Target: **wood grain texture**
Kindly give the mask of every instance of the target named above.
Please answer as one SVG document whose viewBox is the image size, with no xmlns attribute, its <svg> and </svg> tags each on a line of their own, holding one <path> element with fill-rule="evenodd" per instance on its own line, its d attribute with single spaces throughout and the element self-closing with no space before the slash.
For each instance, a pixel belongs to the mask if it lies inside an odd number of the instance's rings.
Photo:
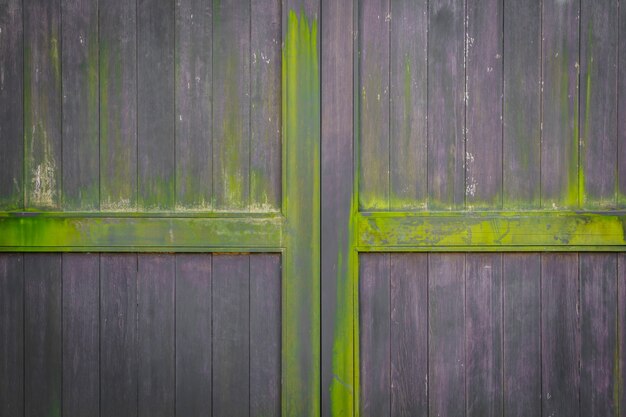
<svg viewBox="0 0 626 417">
<path fill-rule="evenodd" d="M 205 210 L 211 209 L 212 197 L 212 94 L 212 1 L 182 0 L 176 2 L 176 41 L 175 45 L 176 79 L 176 132 L 176 209 Z"/>
<path fill-rule="evenodd" d="M 0 147 L 2 151 L 0 155 L 0 210 L 11 210 L 23 208 L 24 196 L 23 172 L 24 150 L 24 121 L 23 86 L 24 72 L 23 59 L 24 55 L 23 32 L 23 0 L 6 0 L 0 9 L 0 73 L 4 76 L 0 77 Z"/>
<path fill-rule="evenodd" d="M 503 0 L 467 0 L 466 71 L 466 125 L 465 184 L 466 204 L 468 208 L 497 208 L 502 206 L 502 197 L 503 109 Z"/>
<path fill-rule="evenodd" d="M 626 207 L 626 116 L 624 116 L 623 111 L 626 107 L 626 8 L 622 4 L 618 9 L 619 14 L 618 21 L 618 57 L 617 102 L 617 108 L 618 112 L 617 116 L 618 142 L 617 146 L 618 150 L 618 170 L 617 174 L 618 178 L 618 206 L 622 208 Z"/>
<path fill-rule="evenodd" d="M 465 379 L 466 375 L 465 360 L 465 254 L 429 254 L 428 268 L 429 272 L 428 308 L 429 324 L 429 378 L 429 415 L 456 416 L 464 415 L 466 408 L 466 394 Z"/>
<path fill-rule="evenodd" d="M 428 58 L 428 180 L 429 209 L 444 209 L 463 208 L 465 201 L 465 100 L 466 96 L 465 83 L 465 0 L 433 0 L 429 5 Z"/>
<path fill-rule="evenodd" d="M 100 261 L 100 348 L 101 352 L 100 361 L 100 396 L 101 404 L 100 417 L 134 417 L 138 416 L 137 403 L 138 382 L 137 323 L 137 254 L 102 254 Z"/>
<path fill-rule="evenodd" d="M 24 274 L 25 294 L 24 317 L 24 396 L 25 405 L 24 412 L 25 417 L 50 416 L 60 416 L 62 412 L 62 264 L 61 254 L 41 254 L 31 255 L 24 255 Z"/>
<path fill-rule="evenodd" d="M 98 254 L 62 254 L 63 266 L 62 291 L 63 314 L 62 346 L 63 360 L 63 382 L 62 386 L 63 398 L 63 416 L 100 416 L 100 332 L 99 326 L 100 318 L 100 267 Z"/>
<path fill-rule="evenodd" d="M 617 392 L 619 407 L 618 417 L 622 417 L 626 416 L 626 330 L 626 253 L 617 254 L 618 267 L 617 276 L 617 289 L 618 329 L 618 337 L 619 351 L 617 360 L 618 378 L 618 392 Z"/>
<path fill-rule="evenodd" d="M 395 417 L 406 416 L 420 417 L 428 415 L 428 254 L 390 254 L 390 358 L 391 416 Z"/>
<path fill-rule="evenodd" d="M 0 254 L 0 417 L 24 416 L 24 263 L 22 254 Z"/>
<path fill-rule="evenodd" d="M 541 259 L 539 254 L 505 254 L 503 258 L 503 329 L 504 333 L 503 346 L 503 371 L 504 415 L 512 417 L 541 416 Z"/>
<path fill-rule="evenodd" d="M 63 143 L 62 147 L 63 205 L 64 210 L 99 210 L 100 189 L 99 178 L 100 174 L 99 163 L 100 154 L 99 131 L 99 65 L 98 0 L 62 0 L 61 6 L 62 26 L 61 46 L 62 89 L 63 93 L 62 106 L 62 127 Z"/>
<path fill-rule="evenodd" d="M 542 278 L 541 289 L 542 307 L 541 311 L 542 345 L 542 416 L 561 415 L 578 415 L 580 411 L 579 393 L 580 383 L 579 362 L 580 356 L 579 297 L 578 262 L 578 254 L 542 254 Z"/>
<path fill-rule="evenodd" d="M 175 258 L 169 255 L 138 255 L 137 287 L 137 321 L 138 343 L 137 347 L 138 367 L 137 405 L 139 417 L 158 416 L 172 416 L 175 412 Z"/>
</svg>

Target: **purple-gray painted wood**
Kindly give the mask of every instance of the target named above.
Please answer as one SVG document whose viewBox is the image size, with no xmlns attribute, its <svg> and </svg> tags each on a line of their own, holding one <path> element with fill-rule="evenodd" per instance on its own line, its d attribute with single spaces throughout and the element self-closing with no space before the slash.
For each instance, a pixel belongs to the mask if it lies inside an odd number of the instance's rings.
<svg viewBox="0 0 626 417">
<path fill-rule="evenodd" d="M 619 350 L 617 359 L 618 379 L 618 399 L 619 417 L 626 417 L 626 325 L 626 253 L 621 253 L 617 255 L 618 264 L 617 279 L 617 297 L 618 319 L 618 348 Z"/>
<path fill-rule="evenodd" d="M 618 8 L 619 15 L 618 20 L 618 55 L 617 108 L 618 142 L 617 146 L 618 150 L 618 197 L 618 206 L 622 208 L 626 207 L 626 116 L 623 111 L 626 109 L 626 7 L 621 3 Z"/>
</svg>

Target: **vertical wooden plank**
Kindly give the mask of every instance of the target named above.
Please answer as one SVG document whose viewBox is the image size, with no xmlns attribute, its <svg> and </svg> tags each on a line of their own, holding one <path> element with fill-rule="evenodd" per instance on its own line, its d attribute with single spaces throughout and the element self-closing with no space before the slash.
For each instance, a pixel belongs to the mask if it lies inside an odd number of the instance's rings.
<svg viewBox="0 0 626 417">
<path fill-rule="evenodd" d="M 455 209 L 463 208 L 465 201 L 465 102 L 466 96 L 465 81 L 465 0 L 432 0 L 429 4 L 428 59 L 428 181 L 429 207 L 433 209 Z"/>
<path fill-rule="evenodd" d="M 619 411 L 618 415 L 622 417 L 626 416 L 626 327 L 626 253 L 621 253 L 617 255 L 618 262 L 617 281 L 618 319 L 618 337 L 619 351 L 617 359 L 618 379 L 618 407 Z"/>
<path fill-rule="evenodd" d="M 176 209 L 210 210 L 211 206 L 212 186 L 212 17 L 212 5 L 211 1 L 189 0 L 176 1 L 176 41 L 175 45 L 176 77 L 176 153 Z"/>
<path fill-rule="evenodd" d="M 279 417 L 281 412 L 281 276 L 280 255 L 272 254 L 250 255 L 250 417 Z"/>
<path fill-rule="evenodd" d="M 542 7 L 542 74 L 543 78 L 542 111 L 541 182 L 542 207 L 555 209 L 577 207 L 579 195 L 578 167 L 579 157 L 579 34 L 580 0 L 552 1 L 544 2 Z"/>
<path fill-rule="evenodd" d="M 580 408 L 579 397 L 580 379 L 579 370 L 580 348 L 580 330 L 578 324 L 579 281 L 578 276 L 578 254 L 542 254 L 541 308 L 542 348 L 542 416 L 561 415 L 574 416 L 579 415 Z"/>
<path fill-rule="evenodd" d="M 580 416 L 618 416 L 618 399 L 615 395 L 618 388 L 618 376 L 615 372 L 618 366 L 615 362 L 618 355 L 617 327 L 618 323 L 617 308 L 617 258 L 615 254 L 601 254 L 581 253 L 579 257 L 580 261 L 581 335 Z"/>
<path fill-rule="evenodd" d="M 211 356 L 212 352 L 211 289 L 211 255 L 193 254 L 195 255 L 180 254 L 176 256 L 176 321 L 175 325 L 176 347 L 176 415 L 194 417 L 210 415 L 211 411 Z"/>
<path fill-rule="evenodd" d="M 100 209 L 110 211 L 126 211 L 136 208 L 137 195 L 137 29 L 136 0 L 99 0 L 99 27 L 100 139 Z"/>
<path fill-rule="evenodd" d="M 541 136 L 541 29 L 542 3 L 535 0 L 504 1 L 504 55 L 503 150 L 503 207 L 508 208 L 540 208 Z"/>
<path fill-rule="evenodd" d="M 428 415 L 428 254 L 390 254 L 390 333 L 391 373 L 390 377 L 391 395 L 391 416 L 411 416 L 416 417 Z"/>
<path fill-rule="evenodd" d="M 367 417 L 382 417 L 390 415 L 391 400 L 390 383 L 391 364 L 390 337 L 390 259 L 389 254 L 360 254 L 359 277 L 360 281 L 359 290 L 359 312 L 360 321 L 359 325 L 360 347 L 360 416 Z"/>
<path fill-rule="evenodd" d="M 583 96 L 580 100 L 581 123 L 580 142 L 580 168 L 582 172 L 580 176 L 580 205 L 584 207 L 603 208 L 615 207 L 617 162 L 617 78 L 618 2 L 614 0 L 583 1 L 581 8 L 580 59 L 580 86 Z"/>
<path fill-rule="evenodd" d="M 391 18 L 390 83 L 390 134 L 389 138 L 390 168 L 390 182 L 389 191 L 390 209 L 395 210 L 425 208 L 427 200 L 427 58 L 428 1 L 424 0 L 416 1 L 401 0 L 392 2 L 390 13 Z"/>
<path fill-rule="evenodd" d="M 618 204 L 620 208 L 626 207 L 626 116 L 624 116 L 623 111 L 626 107 L 626 7 L 621 3 L 618 8 L 619 15 L 618 20 L 618 71 L 617 90 L 618 100 L 617 102 L 618 146 Z"/>
<path fill-rule="evenodd" d="M 24 416 L 24 266 L 22 254 L 1 254 L 0 259 L 0 417 Z"/>
<path fill-rule="evenodd" d="M 137 291 L 138 297 L 137 307 L 138 311 L 138 347 L 137 351 L 138 361 L 138 417 L 157 416 L 170 416 L 175 414 L 175 339 L 174 331 L 175 323 L 175 257 L 170 255 L 138 255 Z"/>
<path fill-rule="evenodd" d="M 99 254 L 63 254 L 63 276 L 62 291 L 63 313 L 63 344 L 62 348 L 63 356 L 63 416 L 99 416 L 100 406 L 100 379 L 99 370 L 100 366 L 99 323 L 100 292 L 99 279 Z"/>
<path fill-rule="evenodd" d="M 100 349 L 101 353 L 100 362 L 100 394 L 101 404 L 100 413 L 101 417 L 137 417 L 137 363 L 138 359 L 137 350 L 137 254 L 102 254 L 100 262 L 100 291 L 101 295 L 100 306 Z"/>
<path fill-rule="evenodd" d="M 384 210 L 389 208 L 389 109 L 390 105 L 389 88 L 389 75 L 390 45 L 389 38 L 391 16 L 389 0 L 365 0 L 358 3 L 359 41 L 358 61 L 359 75 L 359 162 L 359 207 L 365 210 Z"/>
<path fill-rule="evenodd" d="M 248 416 L 250 411 L 250 296 L 250 266 L 249 255 L 223 255 L 213 257 L 213 292 L 212 296 L 213 314 L 213 416 Z"/>
<path fill-rule="evenodd" d="M 466 154 L 465 158 L 466 182 L 466 200 L 468 208 L 500 208 L 502 203 L 502 158 L 503 146 L 502 142 L 503 102 L 503 0 L 467 0 L 466 68 Z"/>
<path fill-rule="evenodd" d="M 62 88 L 60 50 L 60 23 L 61 17 L 60 0 L 24 0 L 24 170 L 25 208 L 56 209 L 60 207 L 62 156 L 61 105 L 61 92 Z"/>
<path fill-rule="evenodd" d="M 60 254 L 25 254 L 24 260 L 25 305 L 24 312 L 24 377 L 25 389 L 24 396 L 26 417 L 45 416 L 60 416 L 62 411 L 62 263 Z"/>
<path fill-rule="evenodd" d="M 174 0 L 163 1 L 157 0 L 139 0 L 137 10 L 137 25 L 138 123 L 138 204 L 142 210 L 173 210 L 175 202 L 175 83 L 174 63 L 175 13 Z"/>
<path fill-rule="evenodd" d="M 23 36 L 23 0 L 6 0 L 0 10 L 0 73 L 4 76 L 0 77 L 0 148 L 4 151 L 0 152 L 0 209 L 5 210 L 22 209 L 24 200 L 23 175 L 24 150 L 23 129 L 24 125 L 23 82 L 24 71 L 23 62 L 24 53 Z"/>
<path fill-rule="evenodd" d="M 63 208 L 67 210 L 94 210 L 99 208 L 100 189 L 99 176 L 99 59 L 98 0 L 62 0 L 61 5 L 62 48 L 61 52 L 62 84 L 63 95 L 62 122 L 63 143 L 62 147 L 63 195 Z"/>
<path fill-rule="evenodd" d="M 250 202 L 252 210 L 275 211 L 280 210 L 281 194 L 281 54 L 281 43 L 282 25 L 280 0 L 263 1 L 259 0 L 252 0 L 251 11 L 251 106 L 250 133 L 251 137 L 250 152 Z"/>
<path fill-rule="evenodd" d="M 502 254 L 467 254 L 466 261 L 466 304 L 465 308 L 466 320 L 466 378 L 465 383 L 467 399 L 466 416 L 503 416 L 503 388 L 502 315 L 503 311 L 502 298 Z"/>
<path fill-rule="evenodd" d="M 541 274 L 541 263 L 539 254 L 505 254 L 503 258 L 503 319 L 504 339 L 503 343 L 504 399 L 504 415 L 512 417 L 541 416 Z"/>
<path fill-rule="evenodd" d="M 243 210 L 249 206 L 250 113 L 250 0 L 244 2 L 233 0 L 214 1 L 213 14 L 213 95 L 215 99 L 213 110 L 213 188 L 216 210 Z"/>
<path fill-rule="evenodd" d="M 461 416 L 465 414 L 466 401 L 465 386 L 465 254 L 429 254 L 428 272 L 429 290 L 428 296 L 429 320 L 429 416 Z"/>
</svg>

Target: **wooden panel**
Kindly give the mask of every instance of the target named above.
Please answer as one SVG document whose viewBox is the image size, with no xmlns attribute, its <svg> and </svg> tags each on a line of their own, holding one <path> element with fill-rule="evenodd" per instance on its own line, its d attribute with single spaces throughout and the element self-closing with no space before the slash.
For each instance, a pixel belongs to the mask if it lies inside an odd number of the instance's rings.
<svg viewBox="0 0 626 417">
<path fill-rule="evenodd" d="M 360 157 L 359 180 L 359 204 L 361 209 L 388 209 L 389 200 L 389 61 L 389 23 L 391 19 L 389 0 L 365 0 L 359 3 L 359 60 L 358 64 L 359 76 L 359 137 Z"/>
<path fill-rule="evenodd" d="M 137 353 L 137 254 L 102 254 L 100 262 L 100 352 L 100 379 L 101 385 L 100 392 L 101 406 L 100 413 L 101 417 L 134 417 L 138 416 L 137 405 L 137 382 L 138 358 Z"/>
<path fill-rule="evenodd" d="M 100 409 L 100 377 L 99 308 L 100 304 L 99 267 L 99 254 L 65 254 L 62 256 L 63 264 L 62 299 L 63 305 L 63 344 L 62 348 L 63 356 L 63 382 L 62 386 L 63 398 L 63 416 L 98 416 Z"/>
<path fill-rule="evenodd" d="M 174 314 L 175 302 L 175 258 L 167 255 L 139 255 L 138 260 L 137 293 L 138 317 L 137 321 L 138 341 L 137 355 L 138 359 L 138 416 L 172 416 L 175 412 L 175 318 Z"/>
<path fill-rule="evenodd" d="M 502 143 L 503 65 L 503 0 L 467 0 L 466 68 L 466 124 L 465 187 L 467 208 L 499 208 L 502 202 L 502 157 L 503 147 Z"/>
<path fill-rule="evenodd" d="M 60 50 L 61 46 L 60 31 L 61 15 L 60 0 L 24 0 L 24 139 L 25 143 L 24 176 L 25 208 L 58 209 L 60 205 L 61 175 L 62 162 L 61 101 L 62 84 Z"/>
<path fill-rule="evenodd" d="M 126 211 L 136 208 L 137 194 L 137 45 L 136 41 L 137 29 L 136 0 L 99 0 L 99 36 L 100 130 L 100 206 L 101 210 Z"/>
<path fill-rule="evenodd" d="M 503 206 L 509 208 L 540 208 L 541 132 L 541 2 L 534 0 L 504 1 L 504 71 L 503 146 L 502 150 L 503 172 Z"/>
<path fill-rule="evenodd" d="M 63 197 L 63 208 L 67 210 L 91 210 L 99 208 L 100 189 L 99 184 L 99 67 L 98 0 L 62 0 L 61 8 L 62 22 L 61 58 L 63 98 L 62 121 L 63 144 L 62 149 Z"/>
<path fill-rule="evenodd" d="M 249 256 L 234 256 L 225 255 L 213 257 L 213 292 L 212 296 L 213 314 L 213 416 L 249 416 L 250 407 L 250 305 L 250 265 Z"/>
<path fill-rule="evenodd" d="M 390 80 L 390 124 L 389 147 L 390 183 L 389 187 L 390 209 L 410 209 L 425 208 L 427 199 L 427 58 L 428 1 L 424 0 L 416 1 L 401 0 L 392 2 L 390 13 L 391 18 Z"/>
<path fill-rule="evenodd" d="M 435 209 L 463 208 L 465 200 L 465 173 L 464 169 L 465 151 L 465 60 L 464 46 L 465 42 L 465 5 L 463 0 L 433 0 L 429 5 L 428 58 L 428 179 L 429 207 Z"/>
<path fill-rule="evenodd" d="M 25 417 L 35 417 L 47 415 L 57 416 L 61 415 L 62 405 L 62 268 L 61 255 L 57 254 L 24 255 L 24 272 L 25 294 L 24 319 L 24 385 Z"/>
<path fill-rule="evenodd" d="M 24 416 L 24 271 L 23 254 L 1 254 L 0 259 L 0 416 L 5 417 Z"/>
<path fill-rule="evenodd" d="M 250 417 L 280 417 L 281 411 L 281 278 L 280 255 L 259 254 L 261 255 L 250 255 L 250 378 Z"/>
<path fill-rule="evenodd" d="M 391 416 L 411 416 L 416 417 L 428 415 L 428 254 L 391 254 L 390 260 L 390 335 L 391 373 L 390 377 L 391 397 Z"/>
<path fill-rule="evenodd" d="M 176 152 L 176 209 L 208 210 L 211 206 L 212 190 L 212 31 L 212 2 L 196 0 L 182 0 L 176 2 L 176 43 L 175 47 L 176 73 Z"/>
<path fill-rule="evenodd" d="M 0 80 L 0 147 L 2 151 L 0 155 L 0 210 L 22 209 L 24 200 L 23 175 L 24 148 L 23 131 L 24 124 L 23 85 L 24 70 L 23 63 L 24 52 L 23 47 L 23 0 L 8 0 L 3 2 L 3 6 L 0 10 L 0 72 L 2 76 Z"/>
<path fill-rule="evenodd" d="M 174 56 L 175 16 L 174 1 L 140 0 L 137 7 L 137 24 L 138 124 L 138 202 L 141 209 L 146 210 L 173 209 L 175 198 L 175 91 Z"/>
<path fill-rule="evenodd" d="M 618 380 L 619 380 L 618 387 L 619 417 L 626 417 L 626 327 L 626 253 L 617 254 L 618 264 L 617 278 L 618 280 L 617 296 L 618 304 L 618 345 L 619 351 L 617 361 L 617 367 L 619 371 Z"/>
<path fill-rule="evenodd" d="M 213 106 L 213 188 L 216 210 L 242 210 L 247 208 L 249 200 L 250 115 L 250 0 L 243 2 L 235 0 L 225 0 L 214 3 L 213 18 L 213 95 L 215 99 Z"/>
<path fill-rule="evenodd" d="M 615 374 L 616 365 L 615 361 L 618 356 L 617 327 L 618 322 L 617 309 L 617 259 L 615 254 L 587 254 L 581 253 L 579 257 L 580 261 L 579 267 L 581 316 L 580 323 L 581 340 L 580 377 L 580 416 L 617 416 L 619 399 L 615 397 L 618 387 L 619 378 Z"/>
<path fill-rule="evenodd" d="M 504 333 L 503 346 L 503 365 L 504 415 L 512 417 L 541 416 L 541 263 L 539 254 L 508 254 L 503 256 L 503 329 Z"/>
<path fill-rule="evenodd" d="M 579 194 L 578 170 L 579 152 L 579 91 L 578 87 L 579 71 L 579 30 L 580 0 L 570 1 L 551 1 L 543 3 L 542 26 L 542 69 L 543 79 L 542 112 L 541 185 L 542 208 L 552 208 L 577 207 Z"/>
<path fill-rule="evenodd" d="M 211 415 L 211 379 L 212 331 L 211 308 L 211 285 L 212 281 L 211 268 L 212 257 L 208 255 L 196 255 L 178 254 L 176 258 L 176 321 L 175 325 L 176 349 L 176 415 L 194 417 Z"/>
<path fill-rule="evenodd" d="M 429 378 L 429 415 L 456 416 L 464 415 L 466 409 L 465 360 L 465 254 L 429 254 L 429 305 Z"/>
<path fill-rule="evenodd" d="M 390 259 L 389 254 L 362 254 L 360 258 L 359 286 L 360 330 L 360 378 L 360 415 L 364 417 L 378 417 L 389 416 L 391 403 L 390 382 L 390 282 Z"/>
<path fill-rule="evenodd" d="M 578 300 L 579 292 L 578 269 L 578 254 L 542 254 L 542 286 L 541 290 L 542 304 L 541 314 L 542 338 L 542 416 L 559 415 L 579 415 L 580 407 L 579 399 L 580 379 L 579 371 L 580 349 L 580 330 L 578 326 Z"/>
<path fill-rule="evenodd" d="M 618 158 L 618 203 L 619 207 L 626 207 L 626 116 L 618 110 L 626 109 L 626 9 L 623 5 L 619 8 L 618 29 L 618 64 L 617 95 L 618 100 L 617 105 L 618 113 L 617 117 L 618 131 L 618 150 L 617 154 Z M 626 407 L 621 408 L 626 409 Z"/>
</svg>

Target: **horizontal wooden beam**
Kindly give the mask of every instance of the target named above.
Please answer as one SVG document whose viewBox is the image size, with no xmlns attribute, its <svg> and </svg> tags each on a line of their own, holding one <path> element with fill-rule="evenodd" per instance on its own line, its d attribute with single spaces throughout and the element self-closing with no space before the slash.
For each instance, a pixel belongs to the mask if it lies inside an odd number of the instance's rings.
<svg viewBox="0 0 626 417">
<path fill-rule="evenodd" d="M 380 251 L 621 251 L 626 250 L 626 211 L 601 212 L 547 211 L 517 212 L 484 212 L 411 213 L 391 212 L 361 213 L 357 215 L 358 244 L 356 249 L 363 252 Z"/>
</svg>

